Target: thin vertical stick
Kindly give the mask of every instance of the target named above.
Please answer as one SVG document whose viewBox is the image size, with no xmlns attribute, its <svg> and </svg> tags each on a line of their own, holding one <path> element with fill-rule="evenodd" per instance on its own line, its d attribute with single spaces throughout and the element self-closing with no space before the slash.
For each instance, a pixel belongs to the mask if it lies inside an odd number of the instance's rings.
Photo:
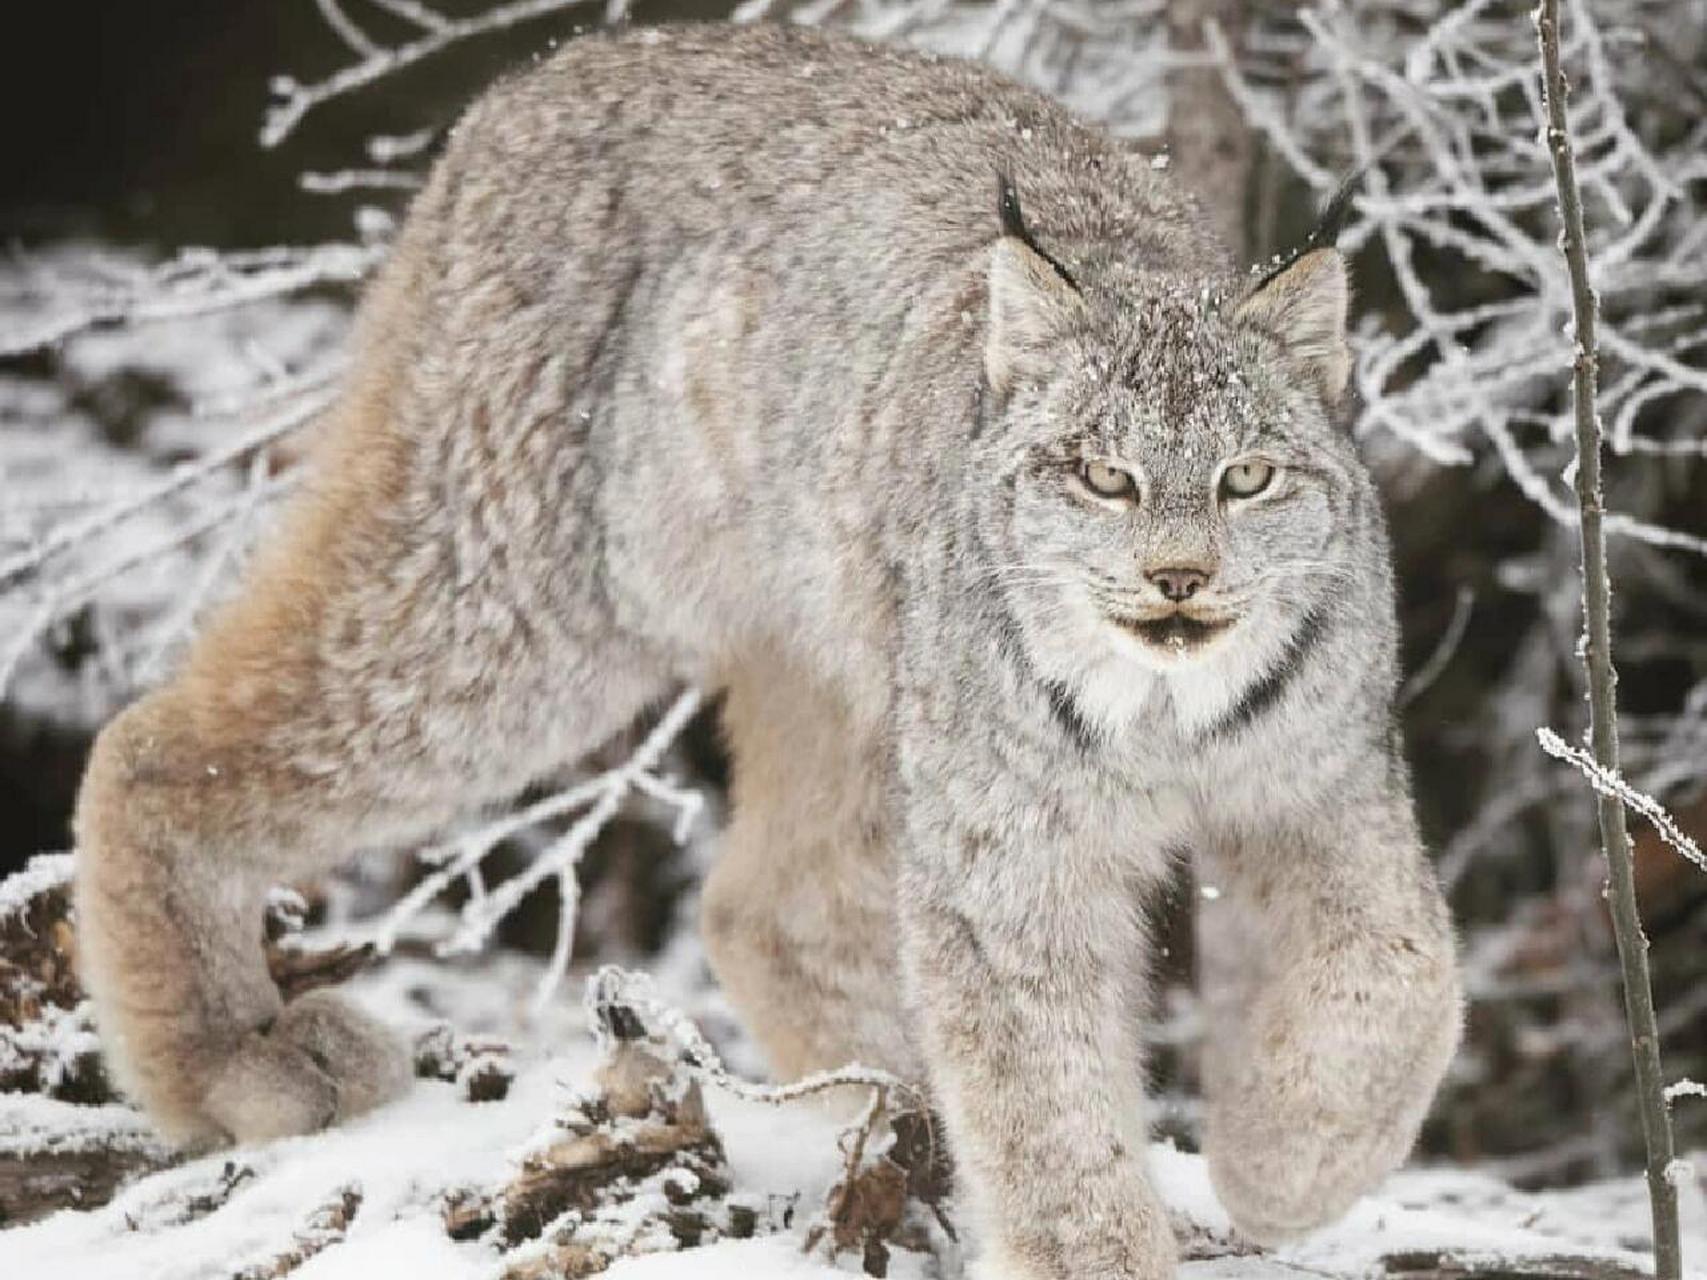
<svg viewBox="0 0 1707 1280">
<path fill-rule="evenodd" d="M 1566 110 L 1567 88 L 1560 57 L 1559 0 L 1541 0 L 1535 14 L 1542 62 L 1547 119 L 1546 135 L 1558 191 L 1563 232 L 1561 244 L 1571 281 L 1575 327 L 1573 394 L 1576 447 L 1575 493 L 1577 498 L 1586 632 L 1582 653 L 1589 687 L 1591 743 L 1594 759 L 1603 769 L 1616 771 L 1620 764 L 1615 702 L 1616 673 L 1612 662 L 1601 468 L 1601 433 L 1597 410 L 1597 298 L 1589 280 L 1583 215 Z M 1641 1123 L 1647 1150 L 1647 1180 L 1652 1214 L 1656 1280 L 1678 1280 L 1681 1272 L 1677 1193 L 1668 1176 L 1675 1149 L 1663 1087 L 1657 1029 L 1646 948 L 1636 900 L 1632 851 L 1622 799 L 1603 791 L 1596 798 L 1602 848 L 1608 867 L 1612 920 L 1622 969 L 1625 1006 L 1631 1037 Z"/>
</svg>

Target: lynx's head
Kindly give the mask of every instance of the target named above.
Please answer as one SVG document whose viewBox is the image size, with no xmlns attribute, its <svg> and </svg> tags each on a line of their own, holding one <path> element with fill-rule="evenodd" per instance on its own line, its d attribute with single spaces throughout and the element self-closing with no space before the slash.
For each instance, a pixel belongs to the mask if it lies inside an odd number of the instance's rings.
<svg viewBox="0 0 1707 1280">
<path fill-rule="evenodd" d="M 1087 256 L 1071 272 L 1030 236 L 1011 187 L 1002 184 L 1002 235 L 991 252 L 985 367 L 988 390 L 984 474 L 993 481 L 982 525 L 992 575 L 1030 646 L 1053 676 L 1117 703 L 1130 698 L 1139 671 L 1164 675 L 1173 686 L 1197 685 L 1197 700 L 1234 697 L 1315 628 L 1362 544 L 1350 531 L 1367 519 L 1367 478 L 1332 410 L 1345 388 L 1349 365 L 1345 333 L 1348 287 L 1344 261 L 1331 247 L 1311 250 L 1254 286 Z"/>
</svg>

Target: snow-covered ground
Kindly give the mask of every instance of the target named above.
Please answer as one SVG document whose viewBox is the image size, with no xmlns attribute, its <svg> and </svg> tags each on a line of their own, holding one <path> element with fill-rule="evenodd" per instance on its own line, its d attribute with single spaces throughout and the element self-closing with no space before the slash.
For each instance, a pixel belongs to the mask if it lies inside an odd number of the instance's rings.
<svg viewBox="0 0 1707 1280">
<path fill-rule="evenodd" d="M 457 1084 L 422 1079 L 397 1103 L 326 1134 L 213 1154 L 140 1178 L 99 1209 L 68 1211 L 0 1233 L 0 1275 L 61 1280 L 175 1280 L 278 1273 L 279 1260 L 307 1254 L 289 1273 L 304 1280 L 371 1280 L 384 1276 L 453 1280 L 499 1277 L 528 1251 L 503 1253 L 493 1237 L 459 1242 L 446 1233 L 443 1208 L 452 1192 L 492 1193 L 516 1176 L 521 1154 L 536 1150 L 588 1091 L 600 1056 L 580 1005 L 565 997 L 537 1017 L 526 1012 L 539 970 L 531 961 L 501 955 L 469 966 L 397 959 L 350 984 L 365 1004 L 407 1028 L 447 1016 L 464 1033 L 511 1036 L 517 1048 L 515 1080 L 502 1101 L 470 1103 Z M 1442 1169 L 1408 1171 L 1356 1207 L 1344 1222 L 1275 1254 L 1258 1254 L 1238 1242 L 1214 1197 L 1202 1158 L 1159 1143 L 1152 1151 L 1153 1170 L 1181 1234 L 1185 1278 L 1238 1280 L 1305 1275 L 1354 1277 L 1416 1270 L 1438 1252 L 1509 1274 L 1582 1274 L 1545 1259 L 1599 1260 L 1619 1271 L 1642 1272 L 1647 1208 L 1641 1185 L 1633 1179 L 1550 1193 L 1525 1194 L 1477 1172 Z M 770 1105 L 736 1097 L 708 1082 L 705 1101 L 728 1156 L 729 1202 L 746 1205 L 760 1226 L 752 1239 L 726 1239 L 685 1250 L 655 1222 L 668 1208 L 663 1177 L 644 1182 L 637 1194 L 595 1217 L 588 1229 L 621 1240 L 625 1254 L 605 1273 L 617 1280 L 762 1280 L 858 1273 L 858 1258 L 807 1256 L 802 1242 L 842 1169 L 841 1120 L 812 1101 Z M 96 1130 L 149 1142 L 136 1116 L 118 1107 L 90 1108 L 17 1093 L 0 1096 L 0 1135 L 12 1144 L 32 1132 L 46 1152 Z M 1692 1276 L 1707 1278 L 1707 1204 L 1693 1179 L 1683 1186 L 1686 1242 Z M 960 1260 L 942 1237 L 939 1254 L 895 1252 L 889 1274 L 901 1278 L 955 1276 Z M 360 1200 L 329 1232 L 323 1227 L 351 1192 Z"/>
</svg>

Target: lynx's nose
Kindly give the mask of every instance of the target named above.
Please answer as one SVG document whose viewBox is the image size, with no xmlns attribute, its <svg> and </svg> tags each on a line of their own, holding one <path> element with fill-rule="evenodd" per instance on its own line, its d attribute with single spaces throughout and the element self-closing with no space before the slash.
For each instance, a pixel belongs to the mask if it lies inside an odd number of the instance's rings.
<svg viewBox="0 0 1707 1280">
<path fill-rule="evenodd" d="M 1169 567 L 1149 571 L 1144 574 L 1148 580 L 1158 586 L 1169 601 L 1179 603 L 1191 598 L 1209 579 L 1208 571 L 1193 567 Z"/>
</svg>

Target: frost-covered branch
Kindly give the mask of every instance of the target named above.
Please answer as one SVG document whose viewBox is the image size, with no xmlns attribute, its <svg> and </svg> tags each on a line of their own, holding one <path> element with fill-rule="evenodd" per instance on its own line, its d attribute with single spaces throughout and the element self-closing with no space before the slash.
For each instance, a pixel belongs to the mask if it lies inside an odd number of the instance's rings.
<svg viewBox="0 0 1707 1280">
<path fill-rule="evenodd" d="M 0 298 L 0 357 L 19 355 L 48 347 L 84 330 L 109 323 L 142 324 L 209 315 L 329 284 L 351 284 L 364 279 L 383 257 L 382 247 L 332 243 L 303 248 L 280 247 L 253 251 L 219 253 L 208 249 L 190 249 L 158 267 L 139 268 L 127 262 L 90 256 L 79 259 L 73 268 L 21 262 L 18 278 Z"/>
<path fill-rule="evenodd" d="M 1539 743 L 1548 754 L 1571 765 L 1580 771 L 1599 795 L 1612 798 L 1646 818 L 1663 841 L 1703 871 L 1707 871 L 1707 855 L 1656 799 L 1632 786 L 1615 770 L 1604 767 L 1588 752 L 1568 744 L 1550 729 L 1543 727 L 1536 730 Z"/>
<path fill-rule="evenodd" d="M 275 76 L 271 87 L 280 101 L 269 107 L 260 136 L 261 145 L 272 149 L 289 136 L 309 112 L 333 99 L 358 90 L 461 41 L 569 9 L 586 6 L 589 0 L 515 0 L 467 17 L 453 18 L 411 0 L 391 0 L 383 6 L 421 27 L 422 35 L 396 46 L 380 47 L 363 37 L 359 43 L 349 39 L 350 32 L 334 23 L 361 58 L 328 78 L 306 85 L 287 75 Z M 322 0 L 323 13 L 331 0 Z"/>
<path fill-rule="evenodd" d="M 765 1085 L 743 1079 L 730 1071 L 691 1019 L 659 997 L 650 975 L 628 972 L 615 965 L 605 965 L 589 978 L 584 996 L 590 1022 L 603 1035 L 609 1035 L 611 1009 L 627 1007 L 643 1015 L 648 1027 L 675 1042 L 685 1066 L 711 1083 L 741 1098 L 776 1106 L 832 1089 L 858 1087 L 885 1093 L 922 1108 L 926 1101 L 918 1086 L 881 1069 L 855 1064 L 816 1072 L 784 1085 Z"/>
<path fill-rule="evenodd" d="M 1474 605 L 1474 594 L 1469 588 L 1461 588 L 1456 597 L 1454 609 L 1446 629 L 1430 656 L 1402 685 L 1396 701 L 1401 708 L 1408 705 L 1430 688 L 1440 676 L 1457 652 L 1466 631 Z"/>
<path fill-rule="evenodd" d="M 1490 454 L 1523 496 L 1568 529 L 1577 517 L 1566 486 L 1554 478 L 1568 456 L 1569 420 L 1552 398 L 1546 351 L 1571 314 L 1571 283 L 1551 241 L 1552 187 L 1534 177 L 1545 158 L 1542 99 L 1533 89 L 1537 55 L 1500 6 L 1482 4 L 1434 9 L 1418 33 L 1418 8 L 1393 0 L 1367 0 L 1359 4 L 1301 9 L 1295 21 L 1308 39 L 1297 42 L 1287 19 L 1269 16 L 1270 33 L 1243 57 L 1213 28 L 1207 42 L 1233 98 L 1283 162 L 1311 189 L 1326 193 L 1348 169 L 1367 168 L 1367 183 L 1344 241 L 1353 248 L 1375 241 L 1399 288 L 1406 318 L 1359 332 L 1355 373 L 1362 433 L 1394 439 L 1440 465 L 1466 465 Z M 1609 32 L 1664 29 L 1668 11 L 1648 0 L 1620 0 L 1592 7 L 1571 1 L 1574 33 L 1564 53 L 1577 67 L 1579 91 L 1572 115 L 1582 157 L 1581 183 L 1608 218 L 1592 244 L 1606 310 L 1602 342 L 1610 372 L 1601 406 L 1613 421 L 1612 449 L 1631 457 L 1696 456 L 1707 403 L 1707 346 L 1684 301 L 1707 270 L 1699 180 L 1707 170 L 1697 138 L 1638 130 L 1619 104 Z M 1707 536 L 1616 512 L 1605 520 L 1609 534 L 1707 556 Z M 1660 434 L 1666 421 L 1688 423 L 1693 415 L 1697 436 Z M 1458 287 L 1466 269 L 1486 283 L 1474 292 Z M 1274 65 L 1264 65 L 1263 47 L 1285 50 Z"/>
<path fill-rule="evenodd" d="M 135 571 L 164 564 L 225 526 L 232 530 L 208 553 L 188 595 L 158 596 L 151 611 L 169 615 L 129 678 L 147 680 L 159 672 L 166 647 L 176 642 L 233 566 L 254 530 L 253 516 L 295 483 L 291 469 L 273 470 L 268 452 L 316 418 L 332 403 L 335 365 L 291 381 L 282 403 L 228 441 L 119 496 L 62 519 L 0 559 L 0 618 L 6 618 L 5 639 L 0 644 L 0 696 L 4 696 L 22 662 L 38 648 L 49 629 L 130 579 Z M 234 469 L 241 463 L 247 478 L 233 491 Z M 144 638 L 143 627 L 131 629 L 134 640 Z"/>
<path fill-rule="evenodd" d="M 341 194 L 355 190 L 389 190 L 414 191 L 422 185 L 421 176 L 412 173 L 388 169 L 348 169 L 332 172 L 306 172 L 299 176 L 299 184 L 303 190 L 316 194 Z"/>
<path fill-rule="evenodd" d="M 179 468 L 158 483 L 57 528 L 32 545 L 0 560 L 0 586 L 11 586 L 27 576 L 38 574 L 50 561 L 89 542 L 131 518 L 167 500 L 304 425 L 332 402 L 329 390 L 310 395 L 203 458 Z"/>
<path fill-rule="evenodd" d="M 458 927 L 438 948 L 440 954 L 459 954 L 481 949 L 500 922 L 546 880 L 556 880 L 561 894 L 558 929 L 552 957 L 535 992 L 535 1007 L 542 1006 L 559 986 L 571 959 L 578 892 L 575 872 L 586 850 L 636 790 L 663 802 L 675 810 L 675 836 L 681 842 L 703 803 L 699 794 L 670 784 L 655 773 L 664 756 L 701 704 L 697 690 L 684 690 L 623 764 L 461 836 L 449 845 L 424 851 L 419 857 L 437 867 L 385 914 L 371 937 L 379 952 L 389 952 L 404 928 L 458 879 L 469 879 L 477 888 L 461 911 Z M 551 839 L 520 872 L 488 891 L 476 878 L 481 861 L 503 840 L 585 805 L 585 810 L 563 833 Z"/>
</svg>

